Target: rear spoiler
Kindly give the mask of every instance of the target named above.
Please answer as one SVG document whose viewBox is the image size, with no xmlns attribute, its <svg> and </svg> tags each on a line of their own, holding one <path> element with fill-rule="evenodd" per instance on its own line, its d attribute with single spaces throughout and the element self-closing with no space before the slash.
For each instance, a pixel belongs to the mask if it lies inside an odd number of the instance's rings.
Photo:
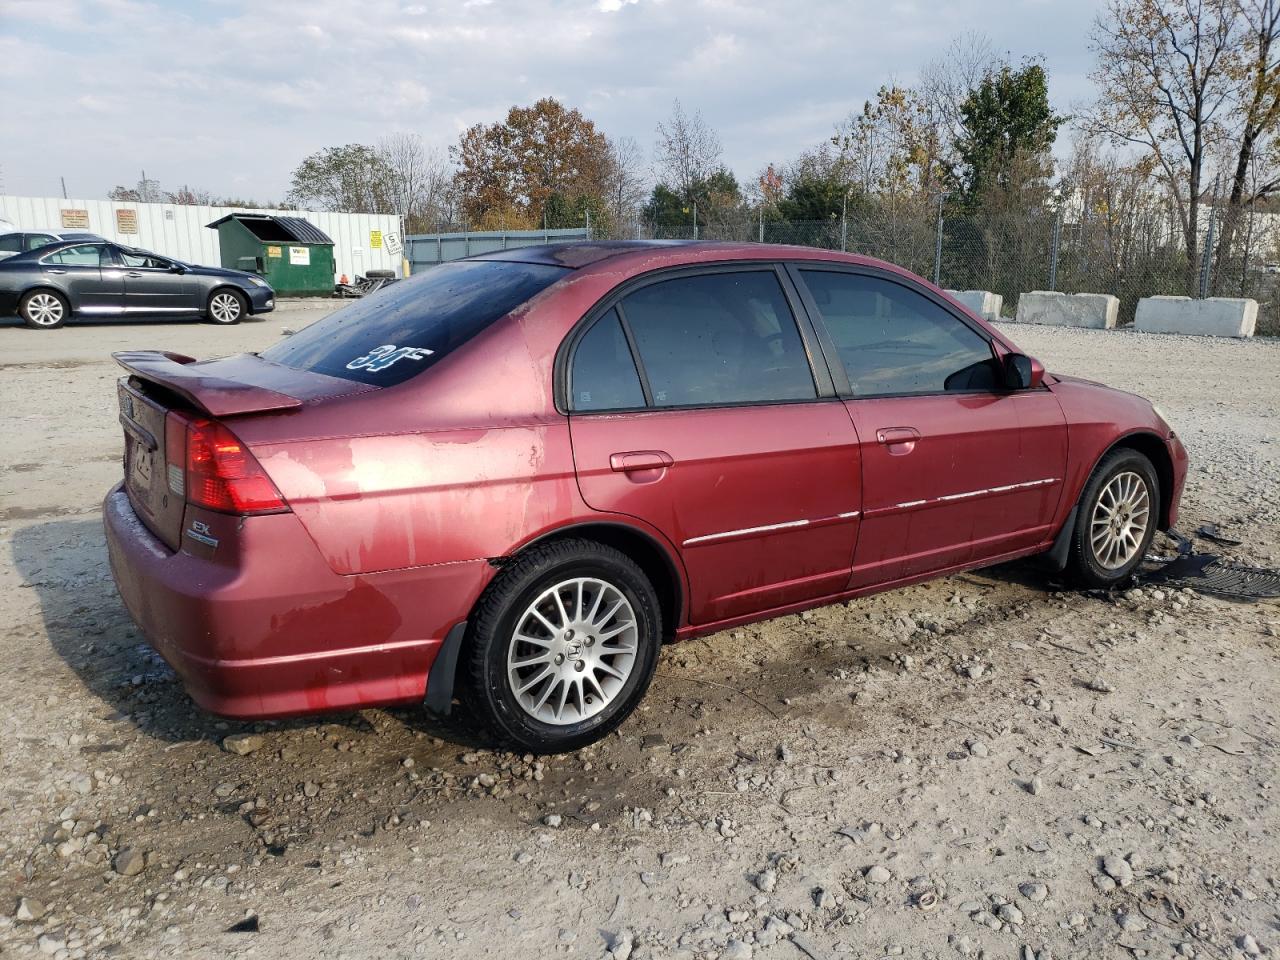
<svg viewBox="0 0 1280 960">
<path fill-rule="evenodd" d="M 146 381 L 157 384 L 181 396 L 211 416 L 224 417 L 242 414 L 293 409 L 302 406 L 303 400 L 273 390 L 208 374 L 201 370 L 194 359 L 180 354 L 157 351 L 127 351 L 112 354 L 113 359 L 130 374 Z"/>
</svg>

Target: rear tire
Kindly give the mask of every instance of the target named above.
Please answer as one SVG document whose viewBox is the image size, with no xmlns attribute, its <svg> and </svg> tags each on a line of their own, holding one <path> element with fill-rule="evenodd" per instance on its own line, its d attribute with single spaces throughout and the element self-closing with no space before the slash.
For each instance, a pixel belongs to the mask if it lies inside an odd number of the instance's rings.
<svg viewBox="0 0 1280 960">
<path fill-rule="evenodd" d="M 243 294 L 228 288 L 220 288 L 211 294 L 207 303 L 206 316 L 210 322 L 219 325 L 232 325 L 238 323 L 248 312 L 248 303 Z"/>
<path fill-rule="evenodd" d="M 597 741 L 615 730 L 632 712 L 647 690 L 655 669 L 662 636 L 660 609 L 654 588 L 639 567 L 622 552 L 591 540 L 571 539 L 535 547 L 504 568 L 484 592 L 471 621 L 464 658 L 462 700 L 503 745 L 536 753 L 564 753 Z"/>
<path fill-rule="evenodd" d="M 51 290 L 42 289 L 29 292 L 20 299 L 19 314 L 29 328 L 46 330 L 55 329 L 62 326 L 70 314 L 70 308 L 66 299 L 60 294 Z"/>
<path fill-rule="evenodd" d="M 1067 570 L 1074 580 L 1088 588 L 1109 588 L 1125 582 L 1145 557 L 1158 526 L 1160 497 L 1158 476 L 1150 460 L 1139 451 L 1119 447 L 1105 455 L 1090 478 L 1081 497 Z"/>
</svg>

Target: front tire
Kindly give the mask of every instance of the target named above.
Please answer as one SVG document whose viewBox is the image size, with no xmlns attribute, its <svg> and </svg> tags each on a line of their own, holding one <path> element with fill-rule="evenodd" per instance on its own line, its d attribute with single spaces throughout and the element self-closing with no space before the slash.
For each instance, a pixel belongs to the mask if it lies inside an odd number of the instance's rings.
<svg viewBox="0 0 1280 960">
<path fill-rule="evenodd" d="M 1110 588 L 1126 581 L 1143 559 L 1153 539 L 1158 522 L 1160 498 L 1158 477 L 1150 460 L 1140 452 L 1125 447 L 1110 451 L 1100 462 L 1086 486 L 1081 498 L 1068 566 L 1069 572 L 1085 587 Z"/>
<path fill-rule="evenodd" d="M 21 300 L 19 306 L 19 314 L 29 328 L 46 330 L 62 327 L 70 313 L 69 304 L 63 296 L 51 290 L 44 289 L 28 292 Z"/>
<path fill-rule="evenodd" d="M 538 754 L 572 751 L 605 737 L 627 718 L 646 692 L 656 667 L 662 632 L 659 602 L 652 585 L 634 561 L 618 550 L 590 540 L 571 539 L 535 547 L 504 568 L 482 596 L 471 623 L 467 641 L 465 683 L 462 694 L 470 710 L 504 745 Z"/>
<path fill-rule="evenodd" d="M 207 306 L 206 316 L 210 322 L 220 325 L 232 325 L 238 323 L 248 312 L 248 303 L 244 295 L 234 290 L 224 288 L 215 291 L 210 295 Z"/>
</svg>

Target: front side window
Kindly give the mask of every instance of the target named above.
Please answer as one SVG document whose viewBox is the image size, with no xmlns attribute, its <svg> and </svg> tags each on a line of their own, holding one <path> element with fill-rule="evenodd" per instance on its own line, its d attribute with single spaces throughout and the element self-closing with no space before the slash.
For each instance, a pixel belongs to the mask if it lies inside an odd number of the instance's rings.
<svg viewBox="0 0 1280 960">
<path fill-rule="evenodd" d="M 366 297 L 314 323 L 260 354 L 264 359 L 290 367 L 380 386 L 396 385 L 423 371 L 570 272 L 564 267 L 508 261 L 460 260 L 436 266 Z"/>
<path fill-rule="evenodd" d="M 168 269 L 170 263 L 156 256 L 120 250 L 120 255 L 124 262 L 125 266 L 133 268 L 158 269 Z"/>
<path fill-rule="evenodd" d="M 25 243 L 25 250 L 34 250 L 55 242 L 56 238 L 47 234 L 28 234 Z"/>
<path fill-rule="evenodd" d="M 652 393 L 653 405 L 660 407 L 704 406 L 742 403 L 783 402 L 816 398 L 816 387 L 799 331 L 775 272 L 760 270 L 675 278 L 646 286 L 624 298 L 621 304 L 626 323 L 631 329 Z"/>
<path fill-rule="evenodd" d="M 14 253 L 19 252 L 22 248 L 21 243 L 23 237 L 19 234 L 9 234 L 0 236 L 0 252 L 5 252 Z"/>
<path fill-rule="evenodd" d="M 41 262 L 48 265 L 77 266 L 88 266 L 97 267 L 104 263 L 111 263 L 110 257 L 104 246 L 87 244 L 60 249 L 42 258 Z"/>
<path fill-rule="evenodd" d="M 804 269 L 800 272 L 833 339 L 855 396 L 933 394 L 955 391 L 996 390 L 1000 381 L 998 368 L 988 341 L 938 304 L 902 284 L 879 277 L 843 272 Z"/>
<path fill-rule="evenodd" d="M 577 344 L 570 374 L 571 408 L 576 411 L 618 410 L 645 407 L 645 401 L 642 386 L 616 310 L 610 310 L 596 321 Z"/>
</svg>

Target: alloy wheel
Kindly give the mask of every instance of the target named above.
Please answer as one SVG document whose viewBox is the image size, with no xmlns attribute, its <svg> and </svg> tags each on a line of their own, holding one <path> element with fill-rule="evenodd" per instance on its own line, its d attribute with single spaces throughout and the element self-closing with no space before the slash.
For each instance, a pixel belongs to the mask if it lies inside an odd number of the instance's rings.
<svg viewBox="0 0 1280 960">
<path fill-rule="evenodd" d="M 64 308 L 61 300 L 56 295 L 45 293 L 36 293 L 28 299 L 26 307 L 27 315 L 31 323 L 40 326 L 55 326 L 63 320 Z"/>
<path fill-rule="evenodd" d="M 618 588 L 601 579 L 582 577 L 565 580 L 542 592 L 519 617 L 507 650 L 507 681 L 521 708 L 534 719 L 554 726 L 582 722 L 600 713 L 622 692 L 635 664 L 639 637 L 636 617 L 630 602 Z"/>
<path fill-rule="evenodd" d="M 210 313 L 218 323 L 232 323 L 239 318 L 241 311 L 241 305 L 239 299 L 233 294 L 224 292 L 215 295 L 210 302 Z"/>
<path fill-rule="evenodd" d="M 1137 472 L 1123 471 L 1115 475 L 1103 488 L 1094 507 L 1090 528 L 1090 542 L 1094 557 L 1100 566 L 1109 570 L 1120 569 L 1130 562 L 1141 548 L 1150 520 L 1150 495 L 1146 481 Z"/>
</svg>

